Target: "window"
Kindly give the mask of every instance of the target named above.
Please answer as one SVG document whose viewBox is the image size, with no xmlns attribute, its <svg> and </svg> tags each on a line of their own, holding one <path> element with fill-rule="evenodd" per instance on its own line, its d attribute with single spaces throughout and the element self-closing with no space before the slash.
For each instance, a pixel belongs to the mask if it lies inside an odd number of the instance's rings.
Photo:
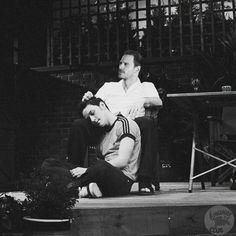
<svg viewBox="0 0 236 236">
<path fill-rule="evenodd" d="M 213 52 L 219 47 L 217 38 L 228 33 L 235 23 L 235 0 L 229 0 L 225 1 L 221 0 L 157 0 L 53 0 L 53 11 L 51 23 L 48 32 L 48 66 L 61 65 L 68 65 L 117 61 L 126 49 L 130 49 L 139 50 L 145 57 L 152 58 L 160 58 L 178 56 L 194 55 L 195 51 Z"/>
</svg>

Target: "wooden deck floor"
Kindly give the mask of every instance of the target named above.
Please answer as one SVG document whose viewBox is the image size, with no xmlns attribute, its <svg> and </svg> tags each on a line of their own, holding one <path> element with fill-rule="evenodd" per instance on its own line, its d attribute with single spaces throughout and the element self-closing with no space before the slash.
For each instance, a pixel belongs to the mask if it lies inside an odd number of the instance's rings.
<svg viewBox="0 0 236 236">
<path fill-rule="evenodd" d="M 74 210 L 75 219 L 73 223 L 71 231 L 72 235 L 92 235 L 96 236 L 111 235 L 215 235 L 231 235 L 236 235 L 236 226 L 234 222 L 236 215 L 236 191 L 230 190 L 228 184 L 215 187 L 211 187 L 209 183 L 206 184 L 206 190 L 202 190 L 199 183 L 194 183 L 193 193 L 188 193 L 188 183 L 161 183 L 161 191 L 155 193 L 155 195 L 147 196 L 141 196 L 137 195 L 137 185 L 134 184 L 131 195 L 122 197 L 94 199 L 80 199 Z"/>
<path fill-rule="evenodd" d="M 137 190 L 137 186 L 135 183 L 132 189 L 132 194 L 128 196 L 111 198 L 89 199 L 87 198 L 79 199 L 79 203 L 74 207 L 80 209 L 107 208 L 132 207 L 140 207 L 140 203 L 141 205 L 146 207 L 151 206 L 171 206 L 204 205 L 216 205 L 229 203 L 236 204 L 236 192 L 229 189 L 228 184 L 223 184 L 225 185 L 215 187 L 211 187 L 210 183 L 206 183 L 206 189 L 204 190 L 201 189 L 200 183 L 194 183 L 193 193 L 188 193 L 188 183 L 171 183 L 161 183 L 161 190 L 157 192 L 153 195 L 147 196 L 139 196 Z"/>
<path fill-rule="evenodd" d="M 206 190 L 201 189 L 200 183 L 194 183 L 193 192 L 188 194 L 188 183 L 176 183 L 161 183 L 161 190 L 150 196 L 139 196 L 137 190 L 137 183 L 132 188 L 132 192 L 129 196 L 109 198 L 91 199 L 79 199 L 73 211 L 74 217 L 69 235 L 72 236 L 119 236 L 130 235 L 134 236 L 145 235 L 174 235 L 178 236 L 217 235 L 236 235 L 236 191 L 229 190 L 229 184 L 213 187 L 208 183 L 206 183 Z M 14 193 L 18 198 L 25 197 L 20 193 Z"/>
</svg>

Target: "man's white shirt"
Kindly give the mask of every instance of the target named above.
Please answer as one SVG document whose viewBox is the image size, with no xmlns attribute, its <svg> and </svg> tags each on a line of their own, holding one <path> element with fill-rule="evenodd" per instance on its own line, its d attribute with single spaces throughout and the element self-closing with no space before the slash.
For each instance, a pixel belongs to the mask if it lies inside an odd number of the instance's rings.
<svg viewBox="0 0 236 236">
<path fill-rule="evenodd" d="M 100 98 L 105 102 L 112 113 L 115 114 L 121 113 L 123 115 L 128 117 L 129 115 L 128 114 L 131 107 L 135 104 L 140 106 L 139 113 L 135 116 L 137 117 L 144 116 L 145 114 L 144 101 L 145 98 L 154 97 L 152 98 L 157 98 L 159 101 L 160 105 L 162 105 L 162 102 L 156 89 L 153 83 L 147 82 L 143 82 L 143 83 L 138 79 L 135 83 L 130 86 L 125 92 L 125 90 L 123 86 L 123 79 L 118 82 L 108 82 L 103 85 L 98 91 L 95 96 Z"/>
</svg>

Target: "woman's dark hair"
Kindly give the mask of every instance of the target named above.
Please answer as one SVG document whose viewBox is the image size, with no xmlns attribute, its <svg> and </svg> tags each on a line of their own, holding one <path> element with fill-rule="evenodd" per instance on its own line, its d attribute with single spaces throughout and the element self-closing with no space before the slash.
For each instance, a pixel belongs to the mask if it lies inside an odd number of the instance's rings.
<svg viewBox="0 0 236 236">
<path fill-rule="evenodd" d="M 141 54 L 137 51 L 132 50 L 128 50 L 124 52 L 123 55 L 130 55 L 134 57 L 134 65 L 137 66 L 141 66 L 142 62 L 142 58 Z"/>
<path fill-rule="evenodd" d="M 106 104 L 101 98 L 98 98 L 94 96 L 92 97 L 88 100 L 82 101 L 79 105 L 79 113 L 82 115 L 83 110 L 89 105 L 92 105 L 99 106 L 101 101 L 102 102 L 103 102 L 107 108 L 109 111 L 109 109 Z"/>
</svg>

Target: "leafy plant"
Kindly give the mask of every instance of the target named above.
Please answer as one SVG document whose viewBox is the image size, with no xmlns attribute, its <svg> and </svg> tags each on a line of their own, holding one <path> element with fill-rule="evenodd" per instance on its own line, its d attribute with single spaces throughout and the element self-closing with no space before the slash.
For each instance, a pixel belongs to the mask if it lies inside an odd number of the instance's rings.
<svg viewBox="0 0 236 236">
<path fill-rule="evenodd" d="M 30 178 L 25 181 L 25 186 L 24 191 L 26 195 L 26 199 L 24 202 L 24 206 L 26 210 L 26 215 L 33 218 L 54 219 L 60 219 L 71 218 L 72 214 L 72 208 L 76 202 L 76 193 L 74 189 L 69 189 L 65 186 L 67 186 L 67 180 L 62 177 L 50 176 L 46 176 L 40 170 L 36 170 L 30 174 Z"/>
<path fill-rule="evenodd" d="M 225 76 L 226 76 L 231 80 L 236 78 L 236 28 L 232 30 L 224 37 L 220 37 L 219 39 L 220 43 L 224 46 L 225 50 L 224 56 L 224 60 Z"/>
<path fill-rule="evenodd" d="M 202 85 L 203 89 L 209 91 L 221 90 L 221 85 L 230 85 L 234 88 L 236 85 L 236 29 L 235 29 L 225 35 L 218 38 L 219 46 L 217 53 L 213 54 L 208 53 L 196 52 L 198 56 L 196 63 L 197 65 L 195 73 L 200 78 Z"/>
<path fill-rule="evenodd" d="M 0 232 L 9 233 L 17 233 L 22 232 L 23 228 L 23 223 L 22 218 L 24 214 L 24 210 L 22 202 L 20 200 L 16 200 L 12 197 L 7 195 L 8 194 L 2 194 L 0 197 Z"/>
</svg>

